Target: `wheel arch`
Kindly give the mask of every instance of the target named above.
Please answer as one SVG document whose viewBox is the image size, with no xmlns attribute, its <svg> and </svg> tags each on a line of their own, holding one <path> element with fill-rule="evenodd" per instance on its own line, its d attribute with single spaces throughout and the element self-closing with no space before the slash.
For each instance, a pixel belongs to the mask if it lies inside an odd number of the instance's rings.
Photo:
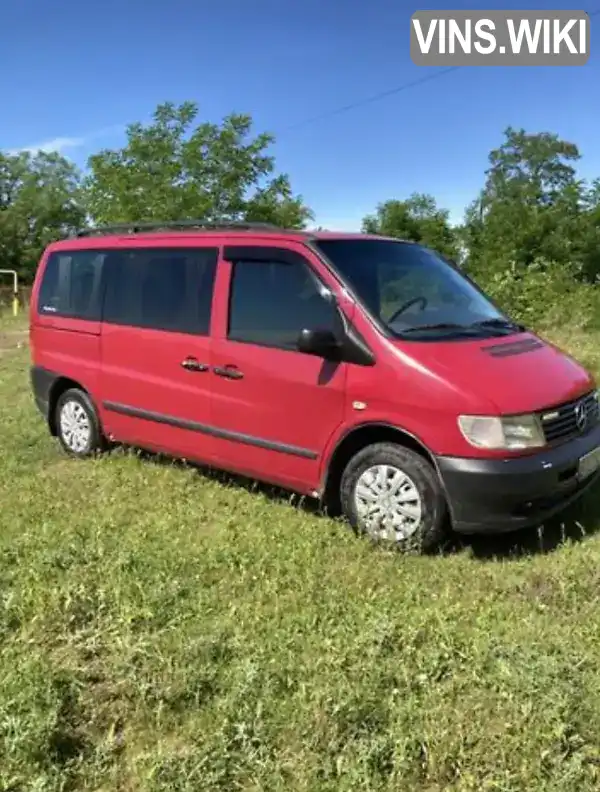
<svg viewBox="0 0 600 792">
<path fill-rule="evenodd" d="M 343 471 L 352 457 L 361 450 L 369 445 L 382 442 L 392 442 L 414 451 L 430 463 L 435 470 L 439 474 L 438 468 L 433 454 L 423 442 L 413 434 L 402 428 L 386 422 L 375 421 L 357 425 L 348 429 L 337 441 L 327 460 L 321 482 L 321 500 L 329 511 L 334 514 L 338 514 L 341 510 L 339 491 Z"/>
<path fill-rule="evenodd" d="M 58 376 L 51 385 L 48 396 L 48 416 L 47 418 L 50 434 L 56 438 L 58 431 L 56 420 L 56 409 L 58 401 L 64 392 L 71 389 L 77 389 L 83 392 L 90 401 L 98 417 L 98 412 L 95 404 L 89 392 L 81 383 L 66 376 Z"/>
</svg>

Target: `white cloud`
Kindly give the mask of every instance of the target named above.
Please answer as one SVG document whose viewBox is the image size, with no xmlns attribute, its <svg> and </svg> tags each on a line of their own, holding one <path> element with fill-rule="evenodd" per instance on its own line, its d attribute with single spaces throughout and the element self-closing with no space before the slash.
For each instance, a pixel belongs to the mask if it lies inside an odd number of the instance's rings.
<svg viewBox="0 0 600 792">
<path fill-rule="evenodd" d="M 12 156 L 22 153 L 28 153 L 34 155 L 41 152 L 46 153 L 56 152 L 65 155 L 67 151 L 83 147 L 98 138 L 121 132 L 124 128 L 120 125 L 113 125 L 115 126 L 106 127 L 85 136 L 77 137 L 72 137 L 60 136 L 39 143 L 11 149 L 4 151 L 7 155 Z"/>
<path fill-rule="evenodd" d="M 11 149 L 6 151 L 8 155 L 13 156 L 20 153 L 28 153 L 34 155 L 41 152 L 46 153 L 54 152 L 61 153 L 68 149 L 78 148 L 84 145 L 86 141 L 86 138 L 66 137 L 58 137 L 45 141 L 38 144 L 31 145 L 20 148 Z"/>
</svg>

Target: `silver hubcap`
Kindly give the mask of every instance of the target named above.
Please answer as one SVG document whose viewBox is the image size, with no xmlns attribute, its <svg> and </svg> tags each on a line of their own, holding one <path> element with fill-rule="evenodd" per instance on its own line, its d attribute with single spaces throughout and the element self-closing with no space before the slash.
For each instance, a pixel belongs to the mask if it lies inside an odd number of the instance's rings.
<svg viewBox="0 0 600 792">
<path fill-rule="evenodd" d="M 412 479 L 401 470 L 391 465 L 375 465 L 363 472 L 356 485 L 354 496 L 356 511 L 361 523 L 370 534 L 378 538 L 397 541 L 405 540 L 415 533 L 419 526 L 422 516 L 422 505 L 419 493 Z"/>
<path fill-rule="evenodd" d="M 80 453 L 86 450 L 90 438 L 91 430 L 90 422 L 87 414 L 83 407 L 76 401 L 67 401 L 62 407 L 60 414 L 60 423 L 61 435 L 68 448 L 73 452 Z"/>
</svg>

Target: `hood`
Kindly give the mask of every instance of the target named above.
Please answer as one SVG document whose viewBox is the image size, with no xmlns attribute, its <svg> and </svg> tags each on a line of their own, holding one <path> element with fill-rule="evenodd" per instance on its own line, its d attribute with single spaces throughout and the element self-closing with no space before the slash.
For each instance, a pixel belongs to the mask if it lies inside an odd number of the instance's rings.
<svg viewBox="0 0 600 792">
<path fill-rule="evenodd" d="M 434 374 L 464 392 L 479 396 L 495 405 L 500 414 L 513 414 L 537 411 L 577 398 L 595 387 L 595 381 L 592 375 L 571 357 L 554 346 L 530 333 L 521 333 L 509 337 L 429 342 L 397 343 L 398 348 Z"/>
</svg>

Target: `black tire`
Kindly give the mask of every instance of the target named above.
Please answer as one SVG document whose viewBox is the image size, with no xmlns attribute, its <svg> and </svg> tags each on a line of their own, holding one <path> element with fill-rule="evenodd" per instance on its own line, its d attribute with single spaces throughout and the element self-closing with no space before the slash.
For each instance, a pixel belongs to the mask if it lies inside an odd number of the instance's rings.
<svg viewBox="0 0 600 792">
<path fill-rule="evenodd" d="M 343 513 L 357 532 L 365 534 L 374 540 L 390 542 L 399 549 L 415 549 L 420 552 L 429 552 L 439 547 L 445 537 L 448 521 L 448 513 L 446 499 L 438 475 L 430 463 L 420 455 L 409 449 L 393 443 L 377 443 L 364 448 L 351 458 L 342 475 L 340 487 L 340 497 Z M 413 508 L 420 508 L 420 520 L 409 537 L 395 535 L 390 538 L 381 536 L 376 529 L 370 528 L 358 513 L 355 498 L 355 491 L 360 478 L 370 468 L 379 465 L 393 467 L 408 477 L 409 481 L 405 486 L 414 485 L 420 502 L 413 501 Z"/>
<path fill-rule="evenodd" d="M 95 408 L 88 394 L 78 388 L 71 388 L 62 393 L 57 401 L 55 408 L 55 423 L 57 436 L 62 448 L 68 455 L 78 458 L 85 458 L 98 454 L 106 449 L 107 444 L 102 432 L 99 419 Z M 61 419 L 64 410 L 69 410 L 68 404 L 72 406 L 71 413 L 80 416 L 84 415 L 88 430 L 85 437 L 85 442 L 74 443 L 73 434 L 65 431 Z M 78 439 L 83 440 L 83 433 Z"/>
</svg>

